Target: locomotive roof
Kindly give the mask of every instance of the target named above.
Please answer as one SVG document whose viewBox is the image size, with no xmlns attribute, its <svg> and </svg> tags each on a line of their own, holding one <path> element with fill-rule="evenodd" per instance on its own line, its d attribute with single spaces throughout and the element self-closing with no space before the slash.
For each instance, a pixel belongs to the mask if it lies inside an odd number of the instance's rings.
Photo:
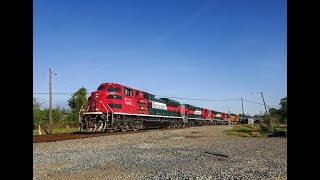
<svg viewBox="0 0 320 180">
<path fill-rule="evenodd" d="M 111 82 L 106 82 L 101 84 L 106 85 L 117 85 L 122 86 L 129 89 L 133 89 L 135 88 L 131 88 L 131 87 L 120 84 Z"/>
<path fill-rule="evenodd" d="M 167 98 L 159 98 L 161 99 L 165 101 L 166 101 L 166 103 L 178 104 L 179 106 L 180 102 Z"/>
<path fill-rule="evenodd" d="M 185 104 L 185 107 L 190 109 L 201 110 L 203 109 L 201 108 L 193 105 L 187 104 Z"/>
</svg>

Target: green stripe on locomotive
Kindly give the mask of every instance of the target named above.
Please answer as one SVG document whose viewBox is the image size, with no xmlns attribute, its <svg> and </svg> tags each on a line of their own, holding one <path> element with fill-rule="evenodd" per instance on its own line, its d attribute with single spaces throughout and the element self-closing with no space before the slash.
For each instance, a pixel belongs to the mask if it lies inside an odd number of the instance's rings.
<svg viewBox="0 0 320 180">
<path fill-rule="evenodd" d="M 175 112 L 167 110 L 159 109 L 152 108 L 148 108 L 149 113 L 150 115 L 154 115 L 169 116 L 180 117 L 181 115 L 181 113 L 179 112 Z"/>
</svg>

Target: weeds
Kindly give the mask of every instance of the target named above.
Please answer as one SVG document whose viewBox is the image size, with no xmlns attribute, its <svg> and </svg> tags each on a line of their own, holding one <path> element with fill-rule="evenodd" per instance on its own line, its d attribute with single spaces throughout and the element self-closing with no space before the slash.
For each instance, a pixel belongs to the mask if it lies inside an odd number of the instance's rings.
<svg viewBox="0 0 320 180">
<path fill-rule="evenodd" d="M 265 116 L 261 119 L 260 124 L 239 124 L 235 126 L 231 129 L 226 131 L 227 134 L 230 135 L 246 137 L 259 137 L 261 136 L 266 137 L 266 136 L 273 137 L 281 137 L 286 136 L 287 129 L 287 125 L 285 124 L 280 123 L 280 121 L 276 118 L 269 116 Z"/>
</svg>

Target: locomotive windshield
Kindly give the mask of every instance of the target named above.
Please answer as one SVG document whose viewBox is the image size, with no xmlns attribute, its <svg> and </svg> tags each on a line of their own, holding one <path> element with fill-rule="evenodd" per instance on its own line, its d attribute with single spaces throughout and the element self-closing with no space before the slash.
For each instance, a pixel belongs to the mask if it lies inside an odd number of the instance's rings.
<svg viewBox="0 0 320 180">
<path fill-rule="evenodd" d="M 105 90 L 105 88 L 102 84 L 101 86 L 99 86 L 97 90 Z"/>
<path fill-rule="evenodd" d="M 108 90 L 110 92 L 120 92 L 120 88 L 118 87 L 112 88 L 114 87 L 108 87 L 107 91 Z"/>
</svg>

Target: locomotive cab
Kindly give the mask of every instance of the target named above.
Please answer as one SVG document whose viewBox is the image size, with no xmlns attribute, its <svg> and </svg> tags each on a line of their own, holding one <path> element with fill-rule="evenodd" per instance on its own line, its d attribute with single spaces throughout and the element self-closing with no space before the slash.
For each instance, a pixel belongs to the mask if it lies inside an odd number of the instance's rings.
<svg viewBox="0 0 320 180">
<path fill-rule="evenodd" d="M 90 97 L 88 100 L 89 110 L 87 111 L 92 112 L 100 112 L 107 113 L 114 110 L 112 109 L 114 108 L 121 107 L 121 102 L 122 98 L 121 89 L 122 87 L 116 84 L 109 83 L 105 83 L 100 85 L 97 89 L 97 91 L 92 92 Z"/>
</svg>

